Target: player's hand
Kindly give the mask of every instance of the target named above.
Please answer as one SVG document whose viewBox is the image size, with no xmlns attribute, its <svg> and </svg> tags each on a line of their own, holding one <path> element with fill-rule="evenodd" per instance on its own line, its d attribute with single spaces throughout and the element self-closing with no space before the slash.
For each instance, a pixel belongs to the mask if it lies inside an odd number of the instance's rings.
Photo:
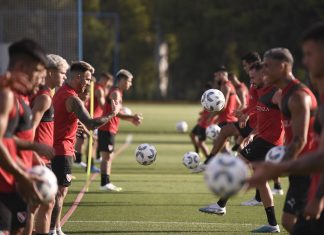
<svg viewBox="0 0 324 235">
<path fill-rule="evenodd" d="M 43 181 L 39 176 L 26 173 L 24 173 L 24 174 L 15 179 L 17 180 L 18 191 L 21 195 L 24 200 L 29 204 L 41 203 L 44 199 L 43 197 L 38 190 L 36 184 Z"/>
<path fill-rule="evenodd" d="M 55 155 L 54 149 L 50 146 L 45 144 L 35 142 L 34 145 L 35 143 L 34 150 L 35 152 L 42 156 L 46 156 L 50 161 Z"/>
<path fill-rule="evenodd" d="M 135 114 L 132 119 L 132 123 L 137 126 L 141 124 L 143 119 L 143 116 L 140 114 Z"/>
<path fill-rule="evenodd" d="M 112 100 L 111 104 L 112 112 L 111 110 L 112 114 L 112 115 L 116 116 L 120 111 L 122 107 L 122 104 L 119 102 L 113 99 Z"/>
<path fill-rule="evenodd" d="M 237 109 L 239 110 L 235 110 L 234 113 L 237 118 L 239 118 L 243 115 L 244 115 L 241 109 Z"/>
<path fill-rule="evenodd" d="M 248 189 L 257 187 L 263 184 L 269 180 L 276 178 L 282 174 L 282 170 L 280 166 L 282 164 L 275 164 L 268 162 L 259 162 L 257 163 L 252 163 L 252 167 L 254 168 L 254 171 L 251 177 L 247 180 L 248 185 Z"/>
<path fill-rule="evenodd" d="M 319 200 L 315 198 L 314 199 L 307 203 L 307 204 L 304 210 L 304 216 L 306 220 L 313 219 L 319 219 L 324 208 L 324 198 L 323 198 L 320 200 Z"/>
<path fill-rule="evenodd" d="M 246 126 L 246 124 L 249 119 L 249 115 L 245 114 L 242 114 L 239 118 L 239 124 L 240 128 L 245 128 Z"/>
</svg>

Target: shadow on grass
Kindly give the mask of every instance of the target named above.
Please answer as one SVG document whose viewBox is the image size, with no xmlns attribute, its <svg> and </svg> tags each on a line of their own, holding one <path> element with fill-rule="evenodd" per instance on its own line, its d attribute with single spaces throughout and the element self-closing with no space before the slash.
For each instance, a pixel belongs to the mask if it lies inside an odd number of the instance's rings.
<svg viewBox="0 0 324 235">
<path fill-rule="evenodd" d="M 203 205 L 201 204 L 181 204 L 177 203 L 171 204 L 143 204 L 145 203 L 137 204 L 129 202 L 103 202 L 97 201 L 95 202 L 80 202 L 78 205 L 79 209 L 81 207 L 95 207 L 93 206 L 101 207 L 153 207 L 151 206 L 158 207 L 200 207 Z M 69 207 L 75 204 L 72 202 L 68 202 L 70 203 L 64 203 L 64 206 L 68 206 Z"/>
</svg>

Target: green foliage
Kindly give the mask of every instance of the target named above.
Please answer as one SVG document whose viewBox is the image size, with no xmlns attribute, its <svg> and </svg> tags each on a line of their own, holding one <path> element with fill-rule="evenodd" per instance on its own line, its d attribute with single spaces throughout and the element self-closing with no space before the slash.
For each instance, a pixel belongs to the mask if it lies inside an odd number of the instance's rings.
<svg viewBox="0 0 324 235">
<path fill-rule="evenodd" d="M 178 99 L 195 100 L 199 98 L 201 90 L 206 81 L 210 79 L 216 65 L 223 64 L 240 75 L 241 79 L 247 83 L 247 79 L 243 73 L 240 62 L 240 57 L 249 51 L 255 50 L 261 53 L 272 47 L 286 47 L 292 51 L 296 62 L 296 71 L 301 75 L 301 61 L 302 57 L 299 40 L 303 31 L 313 23 L 324 19 L 324 2 L 320 0 L 265 0 L 261 1 L 249 0 L 212 0 L 189 1 L 185 0 L 111 0 L 100 2 L 100 12 L 117 12 L 120 18 L 120 66 L 130 69 L 136 76 L 135 88 L 128 96 L 134 99 L 146 99 L 157 98 L 158 84 L 156 61 L 155 53 L 159 42 L 167 41 L 169 49 L 169 99 Z M 112 46 L 99 50 L 108 57 L 112 55 Z M 107 40 L 107 45 L 111 44 L 111 38 L 102 36 L 102 40 Z M 92 5 L 86 6 L 85 10 L 98 9 Z M 99 24 L 98 31 L 104 34 Z M 92 34 L 96 35 L 94 26 Z M 96 59 L 99 55 L 90 57 Z M 107 60 L 101 62 L 107 64 Z"/>
</svg>

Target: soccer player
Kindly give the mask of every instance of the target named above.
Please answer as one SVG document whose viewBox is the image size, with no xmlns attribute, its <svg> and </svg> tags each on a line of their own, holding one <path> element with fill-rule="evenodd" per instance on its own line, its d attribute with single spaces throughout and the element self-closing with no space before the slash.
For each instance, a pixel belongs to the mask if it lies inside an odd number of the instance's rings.
<svg viewBox="0 0 324 235">
<path fill-rule="evenodd" d="M 17 192 L 15 182 L 19 183 L 19 191 L 23 193 L 22 196 L 27 199 L 27 203 L 38 202 L 41 197 L 34 184 L 31 177 L 24 172 L 28 166 L 24 165 L 26 161 L 18 161 L 17 149 L 42 150 L 45 152 L 49 150 L 31 142 L 21 140 L 15 136 L 18 127 L 25 124 L 21 118 L 21 114 L 24 114 L 22 104 L 24 103 L 19 102 L 18 95 L 25 95 L 36 90 L 39 84 L 41 77 L 44 73 L 47 62 L 46 56 L 43 49 L 34 41 L 27 39 L 23 39 L 12 44 L 9 48 L 9 64 L 8 71 L 1 79 L 2 88 L 0 90 L 0 108 L 1 106 L 0 114 L 1 140 L 0 145 L 1 153 L 0 162 L 1 166 L 0 171 L 0 233 L 5 234 L 23 234 L 26 221 L 26 214 L 27 206 Z M 28 158 L 27 161 L 32 161 Z"/>
<path fill-rule="evenodd" d="M 314 117 L 315 110 L 317 109 L 317 102 L 315 97 L 311 91 L 294 77 L 292 73 L 293 61 L 293 57 L 287 48 L 274 48 L 265 52 L 264 59 L 264 71 L 268 78 L 268 83 L 272 84 L 282 90 L 280 106 L 285 132 L 285 145 L 287 147 L 284 159 L 297 159 L 302 154 L 312 151 L 316 148 L 314 137 L 313 127 L 315 118 Z M 298 216 L 302 212 L 306 202 L 308 189 L 310 184 L 310 176 L 305 176 L 289 175 L 289 186 L 284 207 L 284 212 L 282 218 L 282 223 L 285 228 L 290 234 Z"/>
<path fill-rule="evenodd" d="M 240 99 L 241 105 L 241 109 L 245 109 L 247 107 L 249 99 L 249 92 L 246 85 L 243 82 L 239 81 L 238 77 L 232 72 L 229 72 L 228 74 L 228 78 L 234 86 L 236 90 L 236 93 L 239 99 Z"/>
<path fill-rule="evenodd" d="M 45 78 L 45 83 L 40 88 L 36 95 L 32 96 L 30 100 L 32 111 L 33 117 L 32 122 L 35 133 L 34 141 L 40 143 L 46 144 L 53 147 L 54 123 L 54 110 L 52 102 L 52 90 L 56 88 L 61 87 L 66 79 L 66 73 L 69 67 L 69 65 L 66 60 L 58 55 L 51 54 L 47 55 L 48 63 L 47 70 L 47 74 Z M 35 230 L 36 234 L 47 234 L 49 233 L 52 210 L 54 205 L 54 197 L 52 202 L 45 204 L 41 204 L 35 214 Z M 51 169 L 51 163 L 49 159 L 44 156 L 40 156 L 43 164 L 44 164 Z"/>
<path fill-rule="evenodd" d="M 129 115 L 120 113 L 110 120 L 107 124 L 100 127 L 98 131 L 98 146 L 102 159 L 101 166 L 101 184 L 100 189 L 106 191 L 121 191 L 123 188 L 118 187 L 111 183 L 110 179 L 111 173 L 112 163 L 114 159 L 114 154 L 113 156 L 115 141 L 115 136 L 118 131 L 120 119 L 126 120 L 131 122 L 137 126 L 141 124 L 143 117 L 139 114 Z M 116 75 L 117 82 L 115 87 L 111 89 L 107 97 L 106 106 L 105 104 L 104 114 L 109 113 L 111 109 L 111 102 L 116 102 L 122 105 L 123 97 L 123 92 L 129 90 L 132 85 L 133 79 L 133 75 L 129 71 L 122 69 Z"/>
<path fill-rule="evenodd" d="M 281 120 L 279 107 L 274 100 L 278 90 L 272 86 L 266 84 L 266 78 L 264 75 L 261 64 L 256 64 L 251 67 L 251 78 L 256 85 L 262 87 L 262 88 L 258 90 L 258 102 L 256 107 L 257 111 L 257 134 L 253 141 L 246 146 L 241 152 L 242 158 L 246 161 L 250 162 L 259 161 L 263 161 L 267 152 L 273 147 L 278 145 L 282 145 L 284 136 L 283 126 Z M 279 232 L 280 230 L 276 220 L 274 209 L 273 198 L 269 185 L 266 182 L 258 187 L 260 194 L 266 213 L 269 224 L 254 230 L 254 232 Z M 223 215 L 227 212 L 225 207 L 228 199 L 222 197 L 217 203 L 200 209 L 201 212 L 212 213 Z"/>
<path fill-rule="evenodd" d="M 195 149 L 195 153 L 199 153 L 199 149 L 201 149 L 206 159 L 209 154 L 209 151 L 207 146 L 205 142 L 206 138 L 206 128 L 210 125 L 214 123 L 217 117 L 215 114 L 203 109 L 199 114 L 200 114 L 200 116 L 197 123 L 192 130 L 190 134 L 190 137 Z M 209 84 L 207 84 L 205 88 L 206 88 L 206 90 L 210 89 L 213 87 Z M 196 172 L 194 168 L 193 172 Z"/>
<path fill-rule="evenodd" d="M 318 89 L 320 94 L 320 106 L 315 118 L 314 130 L 319 136 L 319 142 L 317 151 L 305 154 L 296 160 L 285 161 L 279 164 L 266 163 L 258 164 L 257 168 L 253 175 L 249 181 L 250 187 L 261 184 L 268 180 L 286 173 L 292 174 L 305 175 L 315 172 L 321 173 L 321 179 L 319 180 L 320 174 L 313 175 L 311 179 L 311 185 L 308 194 L 307 204 L 304 211 L 304 214 L 299 216 L 291 234 L 296 235 L 306 234 L 310 235 L 321 234 L 324 229 L 324 182 L 323 178 L 324 166 L 324 160 L 323 156 L 324 152 L 324 133 L 323 129 L 324 123 L 324 108 L 323 104 L 324 100 L 324 68 L 323 64 L 324 58 L 324 23 L 320 23 L 313 26 L 304 34 L 302 42 L 303 53 L 304 55 L 303 62 L 309 71 L 312 82 Z"/>
<path fill-rule="evenodd" d="M 71 63 L 70 71 L 70 75 L 66 80 L 62 87 L 56 92 L 53 98 L 54 116 L 54 141 L 53 145 L 55 149 L 55 156 L 52 161 L 52 169 L 58 180 L 58 192 L 56 196 L 54 210 L 53 208 L 50 234 L 63 235 L 60 224 L 60 220 L 63 203 L 69 187 L 71 183 L 71 169 L 74 152 L 75 138 L 79 119 L 88 129 L 93 130 L 106 123 L 119 113 L 121 106 L 119 103 L 113 101 L 111 110 L 105 115 L 101 117 L 92 119 L 90 116 L 83 103 L 77 95 L 77 93 L 83 92 L 90 83 L 94 69 L 90 64 L 80 61 Z"/>
</svg>

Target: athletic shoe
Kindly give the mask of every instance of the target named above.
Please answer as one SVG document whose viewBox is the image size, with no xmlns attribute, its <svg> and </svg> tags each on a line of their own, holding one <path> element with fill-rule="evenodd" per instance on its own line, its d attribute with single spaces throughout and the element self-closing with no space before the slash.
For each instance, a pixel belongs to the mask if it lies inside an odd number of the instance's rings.
<svg viewBox="0 0 324 235">
<path fill-rule="evenodd" d="M 226 207 L 223 208 L 221 207 L 216 203 L 217 204 L 213 204 L 206 206 L 208 207 L 200 208 L 199 209 L 200 213 L 201 212 L 220 215 L 225 215 L 226 213 Z"/>
<path fill-rule="evenodd" d="M 195 168 L 190 172 L 192 173 L 199 173 L 205 171 L 206 167 L 206 164 L 202 164 L 204 163 L 200 164 Z"/>
<path fill-rule="evenodd" d="M 279 225 L 274 226 L 268 225 L 264 225 L 256 229 L 251 231 L 251 233 L 279 233 L 280 231 Z"/>
<path fill-rule="evenodd" d="M 78 162 L 74 162 L 74 165 L 77 167 L 82 168 L 86 168 L 87 166 L 87 164 L 83 162 L 77 163 Z"/>
<path fill-rule="evenodd" d="M 272 195 L 283 195 L 284 193 L 285 192 L 281 189 L 272 189 Z"/>
<path fill-rule="evenodd" d="M 101 163 L 102 159 L 101 157 L 99 158 L 97 158 L 93 161 L 96 163 Z"/>
<path fill-rule="evenodd" d="M 49 235 L 57 235 L 56 231 L 51 231 L 50 230 Z"/>
<path fill-rule="evenodd" d="M 118 187 L 114 185 L 111 183 L 105 185 L 100 187 L 100 190 L 105 191 L 109 191 L 118 192 L 122 191 L 122 188 L 120 187 Z"/>
<path fill-rule="evenodd" d="M 91 173 L 100 173 L 100 169 L 97 167 L 93 165 L 93 167 L 92 165 L 90 169 Z"/>
<path fill-rule="evenodd" d="M 263 203 L 258 201 L 254 198 L 253 199 L 243 202 L 239 205 L 243 206 L 263 206 Z"/>
<path fill-rule="evenodd" d="M 56 235 L 67 235 L 61 230 L 56 230 Z"/>
</svg>

